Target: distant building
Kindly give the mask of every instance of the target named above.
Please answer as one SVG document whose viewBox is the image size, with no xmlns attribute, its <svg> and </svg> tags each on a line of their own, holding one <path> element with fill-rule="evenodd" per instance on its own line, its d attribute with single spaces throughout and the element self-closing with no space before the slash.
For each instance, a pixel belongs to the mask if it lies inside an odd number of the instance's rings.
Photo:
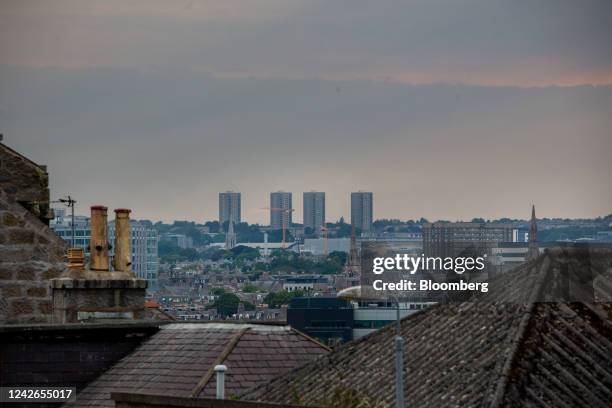
<svg viewBox="0 0 612 408">
<path fill-rule="evenodd" d="M 283 290 L 290 292 L 298 290 L 307 292 L 308 291 L 316 290 L 320 290 L 328 286 L 330 282 L 328 277 L 323 275 L 301 275 L 299 276 L 294 276 L 286 278 L 283 283 Z"/>
<path fill-rule="evenodd" d="M 529 239 L 529 230 L 528 230 L 524 228 L 517 228 L 513 230 L 513 235 L 512 242 L 516 242 L 527 243 Z"/>
<path fill-rule="evenodd" d="M 132 252 L 132 270 L 136 276 L 148 280 L 148 289 L 156 289 L 158 285 L 159 262 L 158 257 L 158 239 L 157 231 L 143 222 L 132 220 L 130 222 L 130 234 L 132 242 L 131 248 Z M 75 216 L 75 247 L 81 248 L 85 249 L 86 255 L 89 255 L 88 248 L 91 236 L 91 226 L 89 217 L 81 216 Z M 70 218 L 56 218 L 50 222 L 50 227 L 58 235 L 70 244 L 72 236 L 72 228 L 70 222 Z M 108 240 L 111 247 L 109 254 L 111 258 L 114 254 L 114 221 L 110 221 L 108 225 Z"/>
<path fill-rule="evenodd" d="M 608 243 L 612 242 L 612 231 L 600 231 L 595 234 L 594 241 L 597 242 Z"/>
<path fill-rule="evenodd" d="M 89 217 L 83 216 L 75 216 L 74 223 L 74 246 L 80 248 L 85 248 L 86 250 L 90 242 L 90 228 Z M 65 241 L 70 244 L 72 239 L 72 229 L 70 219 L 60 216 L 58 217 L 56 211 L 56 216 L 50 223 L 50 228 Z"/>
<path fill-rule="evenodd" d="M 370 301 L 364 300 L 358 302 L 355 306 L 353 319 L 354 323 L 353 330 L 353 338 L 357 339 L 393 323 L 397 321 L 397 305 L 393 302 L 376 300 Z M 400 315 L 401 319 L 434 304 L 433 302 L 414 301 L 410 302 L 399 302 Z"/>
<path fill-rule="evenodd" d="M 301 297 L 292 299 L 287 311 L 287 322 L 293 327 L 329 345 L 333 345 L 362 337 L 395 322 L 397 318 L 397 307 L 396 303 L 376 300 L 353 302 L 333 297 Z M 405 317 L 426 308 L 433 303 L 423 302 L 400 302 L 400 318 Z"/>
<path fill-rule="evenodd" d="M 349 301 L 341 299 L 328 297 L 320 298 L 301 297 L 292 299 L 287 310 L 287 321 L 291 327 L 318 339 L 328 345 L 335 345 L 343 342 L 347 342 L 353 339 L 353 305 Z"/>
<path fill-rule="evenodd" d="M 163 233 L 160 239 L 161 241 L 170 242 L 176 246 L 182 249 L 188 249 L 194 247 L 193 239 L 189 236 L 183 234 Z"/>
<path fill-rule="evenodd" d="M 283 249 L 290 250 L 294 251 L 298 243 L 293 242 L 285 243 L 284 247 L 281 242 L 273 242 L 275 243 L 267 242 L 243 242 L 241 243 L 236 243 L 235 247 L 236 246 L 243 246 L 259 250 L 260 254 L 263 256 L 268 256 L 272 250 Z M 213 243 L 209 245 L 214 248 L 225 248 L 226 243 Z"/>
<path fill-rule="evenodd" d="M 455 222 L 436 222 L 424 224 L 422 228 L 423 249 L 426 256 L 439 257 L 456 257 L 467 251 L 475 252 L 477 256 L 481 256 L 485 254 L 490 254 L 490 249 L 501 242 L 513 242 L 513 226 L 509 224 L 489 223 Z"/>
<path fill-rule="evenodd" d="M 362 233 L 370 233 L 372 229 L 373 219 L 373 192 L 353 192 L 351 195 L 351 224 L 362 231 Z"/>
<path fill-rule="evenodd" d="M 280 192 L 274 192 L 270 194 L 270 226 L 272 230 L 276 230 L 291 226 L 292 222 L 292 213 L 293 209 L 292 204 L 292 193 L 279 191 Z"/>
<path fill-rule="evenodd" d="M 231 219 L 236 223 L 241 223 L 241 193 L 237 192 L 229 191 L 219 193 L 219 220 L 220 226 Z"/>
<path fill-rule="evenodd" d="M 304 228 L 309 228 L 317 235 L 319 235 L 325 222 L 325 192 L 303 192 L 303 224 Z"/>
<path fill-rule="evenodd" d="M 156 230 L 139 221 L 130 220 L 130 234 L 132 243 L 131 247 L 132 253 L 132 269 L 136 276 L 147 280 L 149 289 L 154 290 L 158 289 L 159 256 L 158 258 L 158 235 Z M 108 237 L 111 247 L 110 256 L 114 256 L 113 249 L 115 246 L 115 234 L 114 221 L 109 221 Z"/>
<path fill-rule="evenodd" d="M 303 252 L 305 252 L 318 256 L 324 255 L 326 248 L 328 253 L 336 251 L 342 252 L 349 253 L 351 244 L 349 238 L 331 238 L 327 239 L 327 249 L 325 243 L 325 239 L 321 238 L 305 238 L 303 246 Z"/>
</svg>

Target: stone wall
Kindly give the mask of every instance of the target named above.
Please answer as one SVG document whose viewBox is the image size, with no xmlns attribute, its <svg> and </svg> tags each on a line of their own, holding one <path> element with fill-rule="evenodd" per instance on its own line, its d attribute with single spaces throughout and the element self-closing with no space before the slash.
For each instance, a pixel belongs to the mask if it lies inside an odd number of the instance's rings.
<svg viewBox="0 0 612 408">
<path fill-rule="evenodd" d="M 36 164 L 0 143 L 0 324 L 7 324 L 41 322 L 51 322 L 52 304 L 50 284 L 49 280 L 60 276 L 66 267 L 63 258 L 66 248 L 66 243 L 48 227 L 49 201 L 48 176 L 44 167 Z"/>
<path fill-rule="evenodd" d="M 43 223 L 47 224 L 50 217 L 49 189 L 48 186 L 49 177 L 45 166 L 39 165 L 0 142 L 0 190 L 4 191 L 8 201 L 20 203 L 25 208 L 38 217 Z"/>
</svg>

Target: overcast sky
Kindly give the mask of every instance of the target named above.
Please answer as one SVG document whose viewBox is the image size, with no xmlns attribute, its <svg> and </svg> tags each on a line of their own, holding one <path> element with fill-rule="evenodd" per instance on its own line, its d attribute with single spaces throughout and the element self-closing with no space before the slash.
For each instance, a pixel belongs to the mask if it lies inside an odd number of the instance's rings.
<svg viewBox="0 0 612 408">
<path fill-rule="evenodd" d="M 375 218 L 470 219 L 475 216 L 528 218 L 532 201 L 541 217 L 592 217 L 612 212 L 612 1 L 428 0 L 416 1 L 167 0 L 127 1 L 3 0 L 0 4 L 0 132 L 5 134 L 5 143 L 49 168 L 53 200 L 67 193 L 76 197 L 80 214 L 93 204 L 132 208 L 134 217 L 170 221 L 176 219 L 208 220 L 217 218 L 218 192 L 230 189 L 243 192 L 243 219 L 267 224 L 269 191 L 293 191 L 296 221 L 301 221 L 302 191 L 326 190 L 328 221 L 349 215 L 349 192 L 360 190 L 374 191 Z"/>
</svg>

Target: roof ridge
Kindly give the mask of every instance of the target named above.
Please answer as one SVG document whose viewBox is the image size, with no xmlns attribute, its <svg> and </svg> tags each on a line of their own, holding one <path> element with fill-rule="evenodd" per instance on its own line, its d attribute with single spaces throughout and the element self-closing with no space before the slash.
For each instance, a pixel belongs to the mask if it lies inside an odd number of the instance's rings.
<svg viewBox="0 0 612 408">
<path fill-rule="evenodd" d="M 39 164 L 35 162 L 31 159 L 18 152 L 7 145 L 1 142 L 0 143 L 0 148 L 6 149 L 7 153 L 8 153 L 18 157 L 22 159 L 41 170 L 47 172 L 43 169 L 44 165 Z"/>
<path fill-rule="evenodd" d="M 324 344 L 315 338 L 308 335 L 292 327 L 291 326 L 290 330 L 303 337 L 310 341 L 311 341 L 324 348 L 329 351 L 332 351 L 332 348 Z"/>
<path fill-rule="evenodd" d="M 501 372 L 501 379 L 497 384 L 490 407 L 497 408 L 502 405 L 507 387 L 510 381 L 510 372 L 514 365 L 517 359 L 518 350 L 526 337 L 529 325 L 533 316 L 537 300 L 539 299 L 546 280 L 549 274 L 551 261 L 549 253 L 546 253 L 535 260 L 532 267 L 538 268 L 537 277 L 534 285 L 527 301 L 527 307 L 522 316 L 518 327 L 515 334 L 510 341 L 510 347 Z"/>
<path fill-rule="evenodd" d="M 210 380 L 215 372 L 215 366 L 222 364 L 229 355 L 232 352 L 244 333 L 251 329 L 248 327 L 242 329 L 236 333 L 232 336 L 220 355 L 219 355 L 215 361 L 209 368 L 203 377 L 193 389 L 190 395 L 190 397 L 194 398 L 198 396 Z"/>
</svg>

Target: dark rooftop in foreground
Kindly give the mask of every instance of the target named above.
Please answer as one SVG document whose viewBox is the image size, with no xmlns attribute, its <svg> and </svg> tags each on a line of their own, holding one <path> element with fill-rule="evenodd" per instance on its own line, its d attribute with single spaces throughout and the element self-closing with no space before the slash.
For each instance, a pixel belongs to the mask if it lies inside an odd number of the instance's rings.
<svg viewBox="0 0 612 408">
<path fill-rule="evenodd" d="M 585 276 L 607 276 L 602 287 L 595 292 L 596 301 L 612 275 L 612 252 L 608 249 L 583 248 L 550 248 L 542 256 L 500 277 L 505 281 L 505 289 L 479 301 L 439 305 L 402 319 L 402 335 L 405 339 L 404 354 L 404 391 L 407 406 L 428 407 L 482 406 L 491 407 L 522 406 L 537 407 L 609 407 L 612 400 L 612 310 L 610 303 L 576 301 L 566 302 L 556 300 L 559 290 L 566 292 L 580 286 L 580 280 Z M 392 407 L 394 403 L 394 343 L 395 329 L 393 325 L 341 347 L 331 353 L 277 378 L 242 395 L 245 400 L 319 405 L 348 389 L 373 402 Z M 558 276 L 569 276 L 568 286 L 558 287 Z"/>
<path fill-rule="evenodd" d="M 213 369 L 216 364 L 226 364 L 226 397 L 230 398 L 268 381 L 274 377 L 302 365 L 318 356 L 329 353 L 329 349 L 307 336 L 284 325 L 236 323 L 170 323 L 162 326 L 159 331 L 84 389 L 70 406 L 115 406 L 110 392 L 122 392 L 181 397 L 214 397 L 216 383 Z"/>
</svg>

